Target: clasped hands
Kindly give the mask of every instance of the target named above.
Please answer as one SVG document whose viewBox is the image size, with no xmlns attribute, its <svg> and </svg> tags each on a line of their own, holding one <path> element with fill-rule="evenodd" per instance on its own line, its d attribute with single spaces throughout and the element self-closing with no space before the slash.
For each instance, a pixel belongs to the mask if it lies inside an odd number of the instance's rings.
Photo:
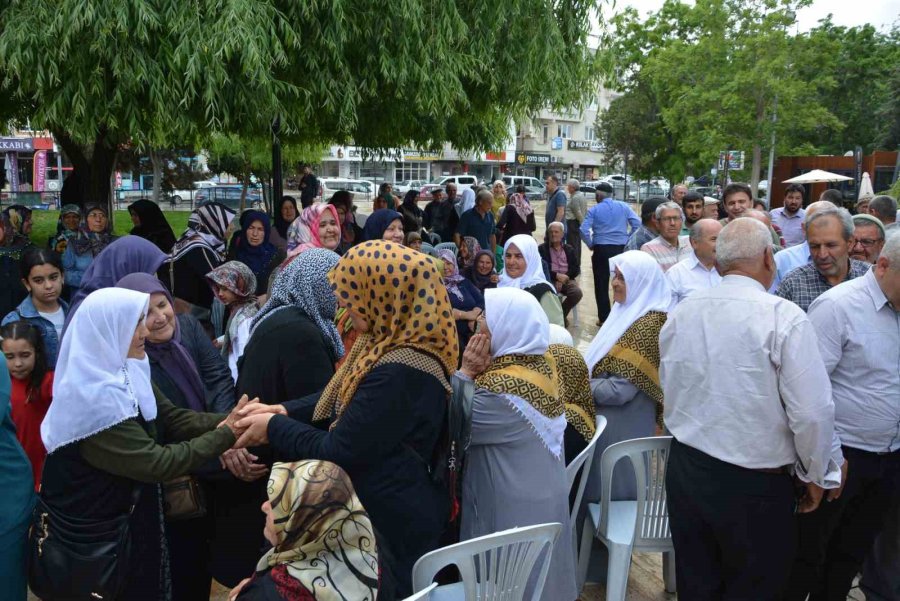
<svg viewBox="0 0 900 601">
<path fill-rule="evenodd" d="M 267 429 L 269 420 L 275 415 L 286 415 L 286 411 L 282 405 L 266 405 L 257 398 L 250 400 L 247 395 L 243 395 L 235 407 L 218 427 L 229 427 L 237 439 L 233 447 L 221 455 L 219 459 L 223 469 L 227 469 L 236 477 L 249 483 L 266 475 L 268 468 L 265 464 L 257 463 L 258 457 L 249 452 L 246 447 L 264 445 L 268 443 Z"/>
</svg>

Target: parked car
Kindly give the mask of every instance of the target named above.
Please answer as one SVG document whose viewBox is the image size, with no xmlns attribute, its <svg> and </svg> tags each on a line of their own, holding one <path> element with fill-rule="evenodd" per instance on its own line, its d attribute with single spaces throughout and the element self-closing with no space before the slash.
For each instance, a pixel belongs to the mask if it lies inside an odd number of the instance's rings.
<svg viewBox="0 0 900 601">
<path fill-rule="evenodd" d="M 240 202 L 242 186 L 238 185 L 226 186 L 205 187 L 198 191 L 194 196 L 194 201 L 197 205 L 207 202 L 218 202 L 235 210 L 240 210 Z M 247 190 L 244 207 L 266 210 L 261 188 L 250 186 Z"/>
<path fill-rule="evenodd" d="M 322 194 L 322 198 L 326 200 L 330 198 L 335 192 L 343 190 L 351 193 L 354 201 L 359 200 L 369 200 L 373 199 L 376 193 L 376 188 L 373 182 L 358 179 L 340 178 L 319 178 Z"/>
<path fill-rule="evenodd" d="M 428 183 L 421 186 L 418 197 L 420 202 L 424 202 L 426 203 L 432 201 L 432 194 L 433 190 L 438 189 L 443 189 L 443 185 L 435 184 Z"/>
<path fill-rule="evenodd" d="M 525 191 L 524 195 L 529 202 L 544 200 L 546 195 L 545 188 L 531 185 L 525 185 Z M 507 190 L 508 194 L 510 195 L 516 192 L 515 188 Z"/>
<path fill-rule="evenodd" d="M 172 190 L 166 195 L 166 199 L 171 203 L 176 205 L 182 202 L 190 202 L 192 199 L 196 202 L 202 202 L 197 197 L 198 192 L 205 189 L 217 187 L 218 183 L 208 180 L 201 180 L 192 183 L 192 189 L 188 190 Z"/>
<path fill-rule="evenodd" d="M 394 184 L 394 191 L 402 196 L 406 194 L 409 190 L 413 189 L 418 190 L 423 186 L 428 183 L 426 180 L 404 180 Z"/>
<path fill-rule="evenodd" d="M 641 199 L 646 199 L 652 197 L 667 197 L 667 190 L 660 186 L 649 182 L 641 182 L 639 185 L 639 193 Z M 629 193 L 631 193 L 631 186 L 629 186 Z"/>
</svg>

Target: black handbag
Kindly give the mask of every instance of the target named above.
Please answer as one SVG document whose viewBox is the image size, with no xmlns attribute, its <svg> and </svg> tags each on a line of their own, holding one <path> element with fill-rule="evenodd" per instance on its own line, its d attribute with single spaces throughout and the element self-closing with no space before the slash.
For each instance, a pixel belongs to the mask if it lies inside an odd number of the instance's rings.
<svg viewBox="0 0 900 601">
<path fill-rule="evenodd" d="M 30 589 L 37 597 L 59 601 L 94 601 L 98 599 L 115 600 L 122 592 L 127 579 L 131 542 L 130 524 L 132 515 L 140 497 L 140 485 L 135 485 L 128 513 L 106 520 L 89 520 L 66 515 L 54 510 L 39 498 L 34 510 L 29 536 L 29 555 L 28 576 Z"/>
</svg>

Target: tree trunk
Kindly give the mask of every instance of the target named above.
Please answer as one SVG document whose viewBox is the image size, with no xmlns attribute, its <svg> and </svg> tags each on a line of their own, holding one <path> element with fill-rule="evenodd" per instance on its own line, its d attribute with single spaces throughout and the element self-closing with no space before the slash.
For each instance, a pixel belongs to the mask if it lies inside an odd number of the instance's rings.
<svg viewBox="0 0 900 601">
<path fill-rule="evenodd" d="M 247 192 L 250 180 L 250 171 L 248 166 L 244 172 L 240 200 L 240 213 L 243 213 L 246 207 L 245 207 Z"/>
<path fill-rule="evenodd" d="M 117 145 L 107 138 L 104 130 L 100 130 L 92 145 L 76 142 L 65 132 L 54 130 L 53 136 L 73 165 L 73 172 L 66 180 L 73 179 L 74 183 L 70 183 L 63 202 L 78 204 L 82 209 L 86 203 L 97 202 L 105 204 L 112 220 L 114 206 L 113 201 L 113 176 L 118 150 Z"/>
<path fill-rule="evenodd" d="M 751 191 L 753 192 L 754 198 L 758 198 L 758 187 L 760 175 L 761 163 L 761 145 L 755 142 L 752 148 L 752 160 L 750 184 Z"/>
<path fill-rule="evenodd" d="M 152 149 L 149 152 L 152 165 L 153 181 L 153 185 L 151 199 L 153 202 L 159 204 L 161 195 L 162 183 L 162 158 L 156 150 Z"/>
</svg>

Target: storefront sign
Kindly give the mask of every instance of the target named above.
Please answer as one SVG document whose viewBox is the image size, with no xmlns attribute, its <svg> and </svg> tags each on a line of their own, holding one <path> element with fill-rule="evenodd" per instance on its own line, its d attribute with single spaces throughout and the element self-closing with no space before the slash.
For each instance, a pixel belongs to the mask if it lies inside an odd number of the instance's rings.
<svg viewBox="0 0 900 601">
<path fill-rule="evenodd" d="M 491 161 L 506 162 L 506 151 L 489 151 L 491 152 L 486 152 L 484 156 L 486 161 Z"/>
<path fill-rule="evenodd" d="M 568 140 L 568 150 L 581 150 L 586 151 L 590 150 L 591 141 L 586 140 Z"/>
<path fill-rule="evenodd" d="M 45 190 L 46 180 L 47 156 L 47 150 L 40 150 L 34 153 L 33 168 L 33 190 L 41 192 Z"/>
<path fill-rule="evenodd" d="M 32 138 L 0 138 L 0 151 L 10 152 L 27 151 L 29 152 L 34 150 L 34 142 Z"/>
<path fill-rule="evenodd" d="M 551 154 L 535 153 L 516 153 L 516 163 L 523 165 L 549 165 L 551 161 Z"/>
<path fill-rule="evenodd" d="M 554 137 L 551 142 L 551 149 L 554 150 L 561 150 L 563 147 L 563 138 L 561 137 Z"/>
<path fill-rule="evenodd" d="M 438 153 L 409 149 L 403 149 L 403 161 L 436 161 L 441 159 L 441 155 Z"/>
<path fill-rule="evenodd" d="M 598 153 L 603 152 L 603 146 L 601 142 L 597 141 L 592 141 L 590 144 L 590 151 L 592 152 L 596 152 Z"/>
</svg>

